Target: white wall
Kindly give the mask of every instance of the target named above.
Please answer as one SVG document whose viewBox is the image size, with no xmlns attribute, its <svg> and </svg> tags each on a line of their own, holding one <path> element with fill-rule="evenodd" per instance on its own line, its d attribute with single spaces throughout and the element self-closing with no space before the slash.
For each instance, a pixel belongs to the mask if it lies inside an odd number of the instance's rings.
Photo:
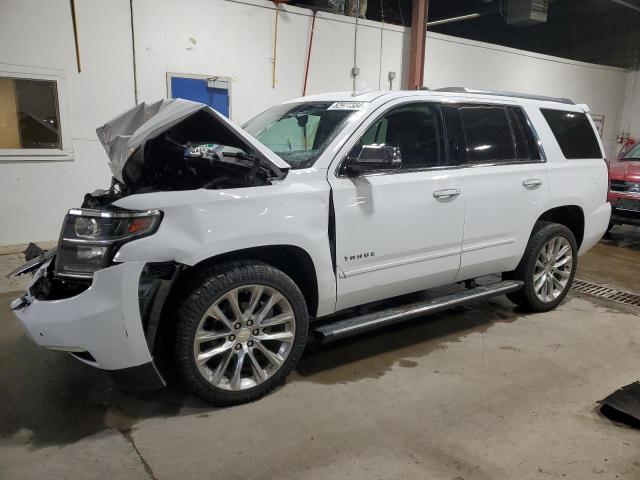
<svg viewBox="0 0 640 480">
<path fill-rule="evenodd" d="M 640 71 L 628 72 L 623 108 L 619 124 L 619 133 L 628 132 L 630 137 L 636 140 L 640 139 Z"/>
<path fill-rule="evenodd" d="M 105 154 L 95 135 L 95 128 L 133 104 L 131 41 L 128 0 L 84 0 L 76 2 L 82 67 L 82 74 L 77 73 L 70 5 L 69 0 L 0 0 L 0 63 L 61 69 L 66 73 L 74 156 L 74 161 L 29 162 L 25 161 L 8 162 L 0 160 L 0 245 L 57 238 L 66 209 L 80 205 L 85 192 L 108 186 L 110 177 Z"/>
<path fill-rule="evenodd" d="M 271 76 L 275 11 L 271 3 L 258 0 L 229 1 L 225 0 L 189 0 L 178 3 L 173 0 L 136 0 L 135 5 L 137 62 L 140 95 L 143 100 L 154 100 L 166 94 L 166 71 L 232 77 L 232 118 L 240 123 L 273 103 L 301 95 L 311 15 L 309 10 L 288 6 L 282 7 L 279 19 L 276 89 L 272 89 Z M 626 70 L 582 63 L 428 32 L 425 65 L 425 84 L 430 87 L 457 86 L 532 93 L 570 98 L 590 106 L 593 113 L 605 115 L 604 144 L 609 153 L 613 147 L 624 96 Z M 352 89 L 351 68 L 353 64 L 354 19 L 320 12 L 316 21 L 307 93 Z M 357 61 L 360 71 L 356 88 L 388 88 L 387 76 L 389 71 L 397 72 L 394 88 L 406 85 L 410 29 L 361 20 L 358 32 Z M 191 12 L 198 12 L 198 17 L 207 21 L 194 21 Z"/>
<path fill-rule="evenodd" d="M 96 139 L 94 129 L 133 104 L 132 50 L 128 0 L 84 0 L 77 2 L 83 72 L 76 72 L 72 29 L 68 1 L 0 0 L 0 62 L 65 69 L 68 79 L 75 158 L 72 162 L 0 163 L 0 245 L 56 238 L 65 210 L 79 204 L 85 192 L 108 185 L 109 178 L 105 155 Z M 241 123 L 270 105 L 302 95 L 307 48 L 312 19 L 310 10 L 283 5 L 279 15 L 276 88 L 271 81 L 275 11 L 273 4 L 264 0 L 134 0 L 135 54 L 139 101 L 154 101 L 167 95 L 166 72 L 231 77 L 231 117 Z M 606 114 L 604 141 L 610 149 L 620 120 L 628 73 L 624 70 L 580 63 L 431 33 L 427 34 L 425 82 L 428 87 L 457 86 L 518 91 L 573 98 L 576 102 L 589 104 L 594 113 Z M 351 69 L 354 51 L 354 18 L 319 13 L 316 20 L 307 93 L 352 89 Z M 357 88 L 388 88 L 387 73 L 395 70 L 394 89 L 406 86 L 410 29 L 360 20 L 357 44 L 358 67 Z"/>
<path fill-rule="evenodd" d="M 511 91 L 570 98 L 576 102 L 588 104 L 593 114 L 605 114 L 603 141 L 608 157 L 615 148 L 615 140 L 619 115 L 624 99 L 624 92 L 627 73 L 622 69 L 583 63 L 460 39 L 429 33 L 426 47 L 427 57 L 424 83 L 432 89 L 448 85 L 462 85 L 474 88 Z"/>
</svg>

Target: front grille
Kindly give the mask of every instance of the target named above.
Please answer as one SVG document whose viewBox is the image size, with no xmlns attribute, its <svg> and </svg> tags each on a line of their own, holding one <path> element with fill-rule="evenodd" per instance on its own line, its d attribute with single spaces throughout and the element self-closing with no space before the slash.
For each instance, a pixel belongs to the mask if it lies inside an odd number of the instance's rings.
<svg viewBox="0 0 640 480">
<path fill-rule="evenodd" d="M 604 285 L 582 280 L 575 279 L 571 288 L 575 291 L 618 302 L 626 305 L 635 306 L 640 306 L 640 295 L 633 293 L 621 290 Z"/>
</svg>

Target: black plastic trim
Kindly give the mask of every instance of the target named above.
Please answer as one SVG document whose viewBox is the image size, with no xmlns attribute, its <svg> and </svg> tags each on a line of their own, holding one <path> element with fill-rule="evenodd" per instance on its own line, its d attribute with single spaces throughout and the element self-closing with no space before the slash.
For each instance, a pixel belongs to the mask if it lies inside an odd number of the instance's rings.
<svg viewBox="0 0 640 480">
<path fill-rule="evenodd" d="M 133 391 L 155 390 L 165 387 L 166 383 L 153 362 L 149 362 L 144 364 L 123 369 L 113 370 L 105 370 L 108 376 L 117 386 L 126 390 Z"/>
</svg>

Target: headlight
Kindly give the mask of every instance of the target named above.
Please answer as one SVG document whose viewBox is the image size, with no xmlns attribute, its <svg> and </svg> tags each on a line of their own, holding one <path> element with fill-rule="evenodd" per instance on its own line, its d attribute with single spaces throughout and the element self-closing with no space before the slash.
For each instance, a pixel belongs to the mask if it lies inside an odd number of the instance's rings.
<svg viewBox="0 0 640 480">
<path fill-rule="evenodd" d="M 63 225 L 56 260 L 56 274 L 63 277 L 84 278 L 91 278 L 95 271 L 108 266 L 116 251 L 123 243 L 155 233 L 159 226 L 162 214 L 158 210 L 144 211 L 108 211 L 81 209 L 75 209 L 68 212 Z"/>
</svg>

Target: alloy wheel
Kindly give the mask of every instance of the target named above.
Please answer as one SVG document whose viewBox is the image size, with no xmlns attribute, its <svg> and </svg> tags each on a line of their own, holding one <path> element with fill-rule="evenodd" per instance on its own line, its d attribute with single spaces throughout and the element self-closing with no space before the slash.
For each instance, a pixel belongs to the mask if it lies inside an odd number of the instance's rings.
<svg viewBox="0 0 640 480">
<path fill-rule="evenodd" d="M 213 302 L 200 320 L 194 339 L 193 352 L 196 365 L 203 378 L 212 385 L 223 390 L 242 391 L 259 385 L 275 374 L 286 360 L 292 348 L 295 336 L 295 316 L 291 305 L 284 295 L 276 289 L 265 285 L 253 284 L 235 288 L 225 293 Z"/>
<path fill-rule="evenodd" d="M 564 292 L 571 277 L 573 266 L 573 258 L 571 245 L 568 239 L 563 236 L 556 236 L 544 244 L 536 260 L 533 276 L 533 285 L 535 294 L 539 300 L 546 303 L 554 301 L 557 298 Z"/>
</svg>

